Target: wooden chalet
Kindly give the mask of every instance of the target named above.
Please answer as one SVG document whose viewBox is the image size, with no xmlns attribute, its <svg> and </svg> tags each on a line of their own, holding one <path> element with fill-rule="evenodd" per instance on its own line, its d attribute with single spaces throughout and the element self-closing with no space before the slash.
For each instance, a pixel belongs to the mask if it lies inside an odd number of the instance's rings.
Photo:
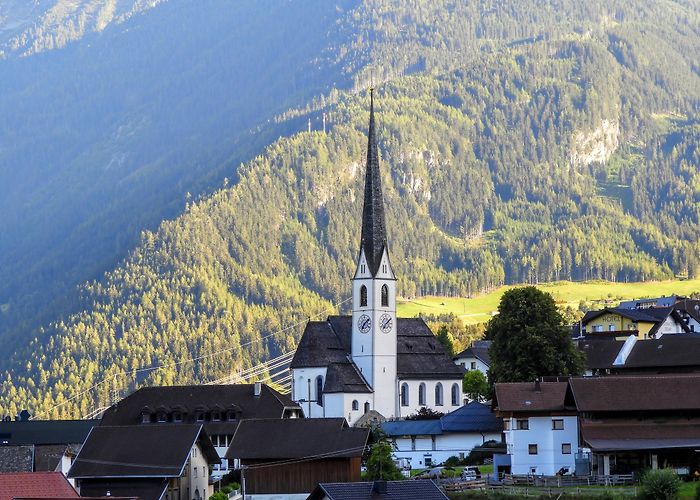
<svg viewBox="0 0 700 500">
<path fill-rule="evenodd" d="M 310 494 L 319 483 L 360 482 L 361 457 L 367 444 L 369 429 L 350 428 L 344 418 L 328 418 L 324 419 L 261 419 L 241 420 L 225 457 L 239 460 L 242 468 L 242 485 L 246 494 Z"/>
</svg>

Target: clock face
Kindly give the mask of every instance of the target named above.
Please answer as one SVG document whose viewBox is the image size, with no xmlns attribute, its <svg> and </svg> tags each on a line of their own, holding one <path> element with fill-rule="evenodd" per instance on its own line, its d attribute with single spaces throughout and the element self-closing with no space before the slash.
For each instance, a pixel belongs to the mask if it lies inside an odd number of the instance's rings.
<svg viewBox="0 0 700 500">
<path fill-rule="evenodd" d="M 358 327 L 361 333 L 368 333 L 371 329 L 372 324 L 371 319 L 368 315 L 364 314 L 359 317 L 358 322 Z"/>
<path fill-rule="evenodd" d="M 391 330 L 393 326 L 393 321 L 392 317 L 388 314 L 383 314 L 380 318 L 379 322 L 379 326 L 382 332 L 385 333 L 389 333 Z"/>
</svg>

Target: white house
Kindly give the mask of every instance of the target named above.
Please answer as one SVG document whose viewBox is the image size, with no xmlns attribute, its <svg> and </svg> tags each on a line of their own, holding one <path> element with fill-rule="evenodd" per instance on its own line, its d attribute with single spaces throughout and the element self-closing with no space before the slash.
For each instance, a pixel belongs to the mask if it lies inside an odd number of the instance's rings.
<svg viewBox="0 0 700 500">
<path fill-rule="evenodd" d="M 538 382 L 532 383 L 502 383 L 495 386 L 497 415 L 503 419 L 505 440 L 513 474 L 554 475 L 564 468 L 573 473 L 575 469 L 575 457 L 579 449 L 579 437 L 576 405 L 567 382 Z"/>
<path fill-rule="evenodd" d="M 395 447 L 394 458 L 408 462 L 412 468 L 428 467 L 442 463 L 453 456 L 463 459 L 475 448 L 489 441 L 502 442 L 503 423 L 491 410 L 488 405 L 476 402 L 471 402 L 438 419 L 424 420 L 401 420 L 384 422 L 381 429 L 393 442 Z"/>
<path fill-rule="evenodd" d="M 490 365 L 489 349 L 492 341 L 481 340 L 483 341 L 474 341 L 468 348 L 456 355 L 453 359 L 455 363 L 464 367 L 466 371 L 473 370 L 477 370 L 481 372 L 486 376 Z"/>
<path fill-rule="evenodd" d="M 345 417 L 351 424 L 373 409 L 386 419 L 402 418 L 426 407 L 445 413 L 460 406 L 463 399 L 461 384 L 464 369 L 454 364 L 423 320 L 418 318 L 396 318 L 396 279 L 389 257 L 373 107 L 373 100 L 371 105 L 361 238 L 356 270 L 352 283 L 352 314 L 347 316 L 331 316 L 325 321 L 309 321 L 290 366 L 292 374 L 292 399 L 301 405 L 307 417 Z"/>
</svg>

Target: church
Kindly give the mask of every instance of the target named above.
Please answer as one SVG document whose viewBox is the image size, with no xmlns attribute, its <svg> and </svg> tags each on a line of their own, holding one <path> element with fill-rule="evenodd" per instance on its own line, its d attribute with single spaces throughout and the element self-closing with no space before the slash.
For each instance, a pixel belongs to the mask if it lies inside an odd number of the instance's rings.
<svg viewBox="0 0 700 500">
<path fill-rule="evenodd" d="M 422 407 L 445 413 L 451 412 L 463 404 L 462 380 L 464 368 L 455 364 L 423 320 L 419 318 L 396 318 L 396 278 L 391 265 L 388 246 L 375 125 L 373 95 L 371 91 L 369 131 L 360 245 L 356 270 L 352 282 L 352 316 L 329 316 L 326 321 L 309 321 L 304 332 L 290 366 L 292 377 L 292 399 L 299 403 L 307 417 L 345 417 L 351 425 L 370 411 L 378 412 L 385 419 L 400 419 L 415 413 Z"/>
</svg>

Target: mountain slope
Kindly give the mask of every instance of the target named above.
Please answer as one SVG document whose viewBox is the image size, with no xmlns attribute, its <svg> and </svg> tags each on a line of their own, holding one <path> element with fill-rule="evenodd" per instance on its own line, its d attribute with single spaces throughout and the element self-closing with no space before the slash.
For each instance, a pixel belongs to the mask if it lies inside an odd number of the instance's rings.
<svg viewBox="0 0 700 500">
<path fill-rule="evenodd" d="M 271 1 L 254 7 L 210 0 L 203 2 L 169 2 L 54 51 L 0 62 L 13 78 L 0 81 L 0 167 L 0 207 L 7 223 L 0 234 L 0 338 L 17 352 L 4 358 L 3 409 L 25 405 L 44 410 L 107 376 L 119 388 L 133 387 L 134 376 L 114 375 L 227 346 L 236 357 L 213 358 L 186 370 L 157 370 L 154 382 L 207 380 L 293 347 L 298 329 L 262 343 L 257 340 L 345 298 L 355 254 L 366 101 L 330 87 L 353 89 L 371 80 L 394 79 L 381 87 L 382 154 L 391 174 L 386 180 L 392 251 L 403 295 L 467 294 L 501 284 L 565 278 L 648 279 L 698 273 L 700 184 L 697 167 L 700 30 L 698 7 L 688 3 L 508 2 L 480 3 L 372 1 L 342 5 Z M 109 395 L 108 384 L 61 407 L 62 415 L 77 415 Z M 318 131 L 321 111 L 328 113 L 330 133 L 303 133 L 280 139 L 240 170 L 237 166 L 275 138 L 306 129 L 308 118 Z M 139 237 L 165 217 L 176 217 L 187 203 L 186 213 Z M 228 187 L 201 201 L 191 201 L 223 184 Z M 258 342 L 249 351 L 246 338 Z"/>
<path fill-rule="evenodd" d="M 670 201 L 666 193 L 671 185 L 697 186 L 698 117 L 671 120 L 662 128 L 649 100 L 672 103 L 672 95 L 661 83 L 651 85 L 627 72 L 608 49 L 606 39 L 538 42 L 486 56 L 463 69 L 442 75 L 405 77 L 379 88 L 377 99 L 388 228 L 401 293 L 408 296 L 424 293 L 464 294 L 508 282 L 565 278 L 604 277 L 619 279 L 662 278 L 685 265 L 697 272 L 699 190 L 672 188 L 678 195 Z M 332 309 L 331 304 L 346 301 L 357 247 L 367 106 L 367 96 L 343 95 L 328 109 L 331 132 L 306 132 L 280 139 L 238 170 L 238 183 L 189 206 L 185 214 L 142 236 L 140 245 L 126 261 L 103 279 L 82 288 L 82 311 L 45 328 L 46 343 L 37 341 L 16 357 L 2 387 L 8 402 L 3 410 L 11 412 L 25 404 L 44 411 L 58 404 L 53 414 L 63 416 L 84 414 L 95 404 L 105 404 L 113 387 L 123 392 L 146 379 L 133 370 L 165 363 L 168 367 L 152 372 L 149 382 L 168 383 L 209 380 L 293 348 L 308 315 Z M 604 149 L 612 130 L 619 130 L 606 163 L 589 162 L 591 141 Z M 621 177 L 632 201 L 628 207 L 602 188 Z M 682 230 L 672 237 L 655 215 L 662 207 Z M 634 114 L 625 115 L 623 101 L 639 99 Z M 202 362 L 171 365 L 179 360 L 204 355 Z M 68 403 L 66 399 L 104 380 L 102 384 Z M 638 142 L 642 133 L 629 123 L 642 123 L 644 142 Z M 653 190 L 642 180 L 657 178 Z M 306 122 L 304 114 L 286 123 Z M 688 108 L 698 99 L 688 95 Z"/>
</svg>

